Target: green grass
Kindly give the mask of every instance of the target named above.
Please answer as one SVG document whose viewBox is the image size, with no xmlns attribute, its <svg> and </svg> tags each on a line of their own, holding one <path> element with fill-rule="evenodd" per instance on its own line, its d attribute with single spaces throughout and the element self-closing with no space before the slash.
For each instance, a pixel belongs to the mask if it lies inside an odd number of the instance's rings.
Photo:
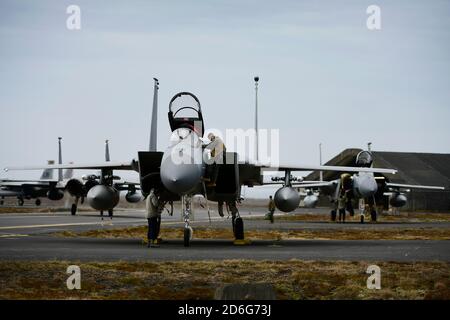
<svg viewBox="0 0 450 320">
<path fill-rule="evenodd" d="M 396 263 L 388 262 L 326 262 L 291 260 L 281 261 L 225 260 L 221 261 L 134 262 L 115 262 L 111 263 L 97 262 L 82 263 L 78 262 L 0 262 L 0 299 L 212 299 L 217 287 L 226 283 L 268 283 L 275 287 L 277 299 L 450 299 L 450 263 L 440 262 Z M 78 264 L 81 269 L 81 290 L 67 290 L 66 285 L 66 267 L 71 264 Z M 366 286 L 367 275 L 365 272 L 369 264 L 377 264 L 381 269 L 381 290 L 369 290 Z"/>
</svg>

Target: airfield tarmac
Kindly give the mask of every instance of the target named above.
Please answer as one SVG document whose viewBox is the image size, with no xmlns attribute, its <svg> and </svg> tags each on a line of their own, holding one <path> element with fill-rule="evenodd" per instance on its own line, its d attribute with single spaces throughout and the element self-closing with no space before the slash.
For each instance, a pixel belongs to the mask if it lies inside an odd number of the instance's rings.
<svg viewBox="0 0 450 320">
<path fill-rule="evenodd" d="M 0 260 L 29 260 L 132 261 L 212 260 L 235 259 L 276 260 L 298 259 L 305 260 L 388 261 L 408 262 L 423 261 L 450 261 L 450 240 L 279 240 L 254 240 L 247 246 L 234 246 L 230 240 L 195 239 L 195 229 L 207 227 L 214 228 L 231 228 L 230 219 L 219 217 L 213 213 L 211 225 L 205 210 L 201 210 L 195 213 L 192 225 L 194 229 L 194 238 L 189 248 L 183 247 L 182 239 L 164 241 L 159 248 L 147 248 L 141 239 L 109 239 L 78 237 L 56 237 L 53 233 L 65 231 L 78 232 L 140 226 L 147 224 L 143 210 L 129 209 L 116 212 L 112 221 L 107 217 L 102 221 L 98 213 L 92 212 L 81 212 L 75 217 L 66 212 L 44 213 L 4 213 L 0 215 Z M 274 224 L 262 219 L 265 209 L 255 207 L 240 211 L 247 230 L 324 230 L 363 229 L 369 231 L 404 228 L 450 229 L 450 222 L 403 222 L 381 221 L 377 223 L 368 223 L 361 225 L 356 219 L 345 224 L 329 223 L 328 218 L 328 209 L 307 210 L 323 217 L 323 221 L 276 220 Z M 183 227 L 179 213 L 171 216 L 163 214 L 163 227 Z M 307 209 L 299 209 L 294 213 L 302 215 Z"/>
</svg>

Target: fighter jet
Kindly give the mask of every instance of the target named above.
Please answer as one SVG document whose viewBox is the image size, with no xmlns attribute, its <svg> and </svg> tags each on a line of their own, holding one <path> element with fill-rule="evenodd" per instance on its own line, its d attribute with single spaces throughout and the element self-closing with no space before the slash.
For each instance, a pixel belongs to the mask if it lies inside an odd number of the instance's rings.
<svg viewBox="0 0 450 320">
<path fill-rule="evenodd" d="M 59 169 L 58 180 L 53 179 L 53 169 L 45 168 L 39 180 L 27 180 L 5 179 L 0 180 L 0 205 L 4 205 L 4 197 L 17 197 L 19 206 L 23 206 L 25 200 L 35 199 L 35 203 L 38 207 L 41 203 L 41 198 L 47 198 L 51 200 L 59 200 L 63 198 L 64 194 L 58 190 L 58 184 L 65 179 L 70 179 L 73 174 L 73 169 L 68 169 L 62 175 L 62 169 Z M 62 164 L 61 136 L 58 138 L 59 164 Z M 48 162 L 49 166 L 54 164 L 54 160 L 49 160 Z"/>
<path fill-rule="evenodd" d="M 114 186 L 114 170 L 133 170 L 139 173 L 141 193 L 146 197 L 147 210 L 149 215 L 149 231 L 152 243 L 158 240 L 160 225 L 160 217 L 164 207 L 168 202 L 181 200 L 182 208 L 181 212 L 184 222 L 184 246 L 189 246 L 194 232 L 189 224 L 192 210 L 192 200 L 195 195 L 201 195 L 208 200 L 217 202 L 219 207 L 225 203 L 230 210 L 232 217 L 231 222 L 236 241 L 244 241 L 244 226 L 237 207 L 240 200 L 242 186 L 263 186 L 263 171 L 284 171 L 284 179 L 282 185 L 275 195 L 275 204 L 281 211 L 290 212 L 298 207 L 300 199 L 299 193 L 292 187 L 291 172 L 320 170 L 324 171 L 393 173 L 397 170 L 388 169 L 307 165 L 284 163 L 278 164 L 238 161 L 238 154 L 234 152 L 224 152 L 223 161 L 215 161 L 211 163 L 209 158 L 204 156 L 206 147 L 202 140 L 205 130 L 202 108 L 199 99 L 191 92 L 182 92 L 175 94 L 169 103 L 168 121 L 172 132 L 167 149 L 163 152 L 156 150 L 157 92 L 159 88 L 159 81 L 155 79 L 153 111 L 149 151 L 139 151 L 136 159 L 124 162 L 109 162 L 81 165 L 53 165 L 45 168 L 66 169 L 90 169 L 101 170 L 98 184 L 91 188 L 86 195 L 89 204 L 96 210 L 112 210 L 118 203 L 118 191 Z M 215 170 L 218 174 L 214 184 L 208 185 L 204 182 L 211 179 L 211 172 Z M 43 167 L 7 168 L 10 170 L 39 169 Z"/>
<path fill-rule="evenodd" d="M 389 196 L 389 201 L 390 205 L 396 208 L 402 207 L 406 204 L 407 200 L 405 193 L 412 189 L 443 190 L 446 188 L 438 186 L 408 185 L 389 182 L 388 179 L 381 175 L 375 176 L 373 172 L 359 172 L 352 175 L 347 172 L 342 174 L 339 179 L 309 183 L 299 184 L 300 187 L 307 190 L 307 194 L 304 199 L 304 203 L 305 207 L 315 207 L 321 194 L 329 197 L 333 207 L 330 214 L 332 221 L 335 221 L 339 212 L 339 220 L 344 219 L 347 210 L 352 217 L 354 214 L 353 203 L 359 201 L 360 222 L 364 223 L 366 203 L 372 221 L 377 221 L 377 203 L 381 203 L 384 196 Z M 359 168 L 368 168 L 372 167 L 373 161 L 373 157 L 370 151 L 362 151 L 357 154 L 355 164 Z M 313 190 L 320 190 L 319 195 L 313 192 Z"/>
<path fill-rule="evenodd" d="M 139 184 L 135 182 L 117 181 L 122 178 L 113 175 L 109 176 L 103 175 L 103 180 L 108 179 L 113 187 L 112 189 L 109 188 L 95 187 L 105 182 L 101 182 L 102 176 L 102 171 L 100 171 L 96 174 L 92 174 L 84 175 L 80 178 L 72 178 L 58 184 L 57 189 L 66 192 L 73 198 L 73 202 L 71 206 L 71 214 L 76 215 L 79 202 L 84 203 L 84 199 L 86 198 L 89 205 L 93 208 L 100 211 L 100 215 L 103 219 L 103 211 L 108 211 L 109 218 L 113 218 L 113 209 L 119 201 L 120 191 L 126 190 L 125 200 L 130 203 L 135 203 L 142 200 L 142 196 L 139 192 Z M 105 140 L 105 164 L 110 162 L 109 140 Z M 110 203 L 105 206 L 102 202 L 102 198 L 107 198 Z"/>
</svg>

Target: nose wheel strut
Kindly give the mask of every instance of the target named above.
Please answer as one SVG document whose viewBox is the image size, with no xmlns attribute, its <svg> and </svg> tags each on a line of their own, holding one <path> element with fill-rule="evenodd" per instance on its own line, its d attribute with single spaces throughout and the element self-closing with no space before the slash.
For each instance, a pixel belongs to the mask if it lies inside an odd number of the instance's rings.
<svg viewBox="0 0 450 320">
<path fill-rule="evenodd" d="M 182 197 L 182 212 L 185 225 L 184 228 L 184 245 L 185 247 L 189 247 L 193 236 L 193 230 L 190 225 L 191 205 L 192 196 L 185 195 L 183 196 Z"/>
</svg>

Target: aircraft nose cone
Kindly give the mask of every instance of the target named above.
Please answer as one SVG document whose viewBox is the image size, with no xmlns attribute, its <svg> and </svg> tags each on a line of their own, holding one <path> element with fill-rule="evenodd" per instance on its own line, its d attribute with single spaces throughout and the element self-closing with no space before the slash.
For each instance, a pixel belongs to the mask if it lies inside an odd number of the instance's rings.
<svg viewBox="0 0 450 320">
<path fill-rule="evenodd" d="M 161 168 L 161 180 L 164 186 L 170 191 L 176 194 L 184 194 L 188 193 L 194 189 L 199 183 L 202 175 L 201 164 L 187 163 L 174 163 L 170 157 L 169 157 L 162 161 Z"/>
<path fill-rule="evenodd" d="M 370 197 L 374 196 L 378 189 L 377 184 L 374 178 L 370 176 L 363 176 L 358 179 L 358 191 L 362 198 Z"/>
</svg>

